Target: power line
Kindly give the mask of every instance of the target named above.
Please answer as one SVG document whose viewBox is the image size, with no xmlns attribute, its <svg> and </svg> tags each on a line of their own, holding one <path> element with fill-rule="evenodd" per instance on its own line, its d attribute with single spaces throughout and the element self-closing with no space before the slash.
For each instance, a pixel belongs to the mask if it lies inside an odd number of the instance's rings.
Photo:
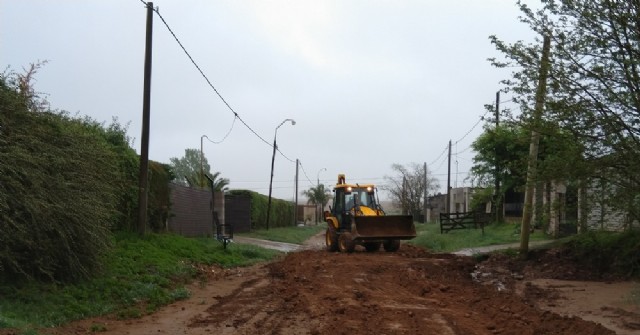
<svg viewBox="0 0 640 335">
<path fill-rule="evenodd" d="M 461 141 L 473 131 L 477 126 L 479 124 L 483 121 L 484 121 L 484 117 L 491 111 L 489 110 L 487 110 L 480 118 L 472 127 L 466 134 L 456 141 L 455 140 L 455 144 L 459 143 Z"/>
<path fill-rule="evenodd" d="M 438 156 L 435 160 L 428 164 L 428 165 L 432 165 L 439 160 L 442 156 L 447 151 L 448 147 L 448 145 L 445 145 L 444 149 L 443 150 Z"/>
<path fill-rule="evenodd" d="M 277 152 L 281 153 L 279 154 L 281 155 L 290 162 L 293 163 L 295 163 L 295 161 L 286 156 L 283 152 L 282 154 L 282 150 L 281 152 L 280 149 L 276 147 Z"/>
<path fill-rule="evenodd" d="M 226 106 L 234 115 L 241 122 L 256 136 L 266 144 L 272 147 L 272 144 L 270 143 L 261 136 L 240 117 L 240 116 L 230 105 L 219 92 L 215 87 L 196 62 L 190 54 L 186 49 L 180 40 L 168 24 L 157 8 L 153 10 L 158 16 L 171 34 L 180 47 L 207 83 L 214 91 Z"/>
<path fill-rule="evenodd" d="M 299 161 L 299 163 L 305 177 L 306 177 L 310 184 L 315 185 L 310 179 L 307 174 L 305 168 L 304 170 L 304 166 L 303 166 L 301 161 Z"/>
<path fill-rule="evenodd" d="M 233 129 L 235 122 L 238 117 L 234 117 L 232 124 L 229 130 L 228 131 L 220 141 L 214 141 L 205 136 L 209 142 L 216 144 L 220 144 L 224 142 L 229 135 Z"/>
</svg>

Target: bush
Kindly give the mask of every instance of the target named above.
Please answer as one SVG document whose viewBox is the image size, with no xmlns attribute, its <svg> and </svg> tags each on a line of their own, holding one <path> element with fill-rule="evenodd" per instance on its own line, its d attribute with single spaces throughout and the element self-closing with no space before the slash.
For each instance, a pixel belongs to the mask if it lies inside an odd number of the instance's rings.
<svg viewBox="0 0 640 335">
<path fill-rule="evenodd" d="M 229 194 L 237 196 L 247 196 L 251 197 L 251 223 L 252 229 L 262 229 L 266 228 L 266 223 L 268 203 L 268 196 L 263 195 L 252 191 L 244 190 L 233 190 L 228 192 Z M 269 228 L 279 227 L 283 227 L 292 225 L 294 204 L 290 202 L 279 199 L 272 198 L 270 220 Z"/>
<path fill-rule="evenodd" d="M 117 189 L 111 182 L 118 180 L 116 155 L 110 150 L 110 144 L 96 130 L 96 123 L 86 119 L 71 118 L 67 114 L 48 111 L 29 110 L 30 103 L 5 76 L 0 76 L 0 232 L 0 280 L 18 281 L 24 279 L 71 280 L 87 277 L 100 266 L 99 259 L 109 248 L 111 222 L 116 215 Z"/>
<path fill-rule="evenodd" d="M 610 273 L 627 277 L 640 277 L 640 231 L 632 230 L 621 233 L 601 231 L 592 231 L 577 235 L 567 244 L 567 248 L 575 257 L 576 261 L 601 273 Z"/>
</svg>

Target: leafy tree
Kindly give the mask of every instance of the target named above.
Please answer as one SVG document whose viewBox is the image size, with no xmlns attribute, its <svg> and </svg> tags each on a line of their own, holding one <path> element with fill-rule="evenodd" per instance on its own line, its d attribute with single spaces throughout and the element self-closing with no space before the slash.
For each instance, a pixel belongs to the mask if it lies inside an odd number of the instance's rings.
<svg viewBox="0 0 640 335">
<path fill-rule="evenodd" d="M 496 201 L 502 202 L 506 191 L 510 189 L 523 193 L 526 183 L 527 163 L 531 133 L 522 123 L 508 122 L 496 127 L 486 127 L 483 133 L 473 142 L 472 147 L 475 153 L 473 160 L 474 164 L 471 169 L 471 173 L 478 186 L 485 187 L 485 191 L 477 193 L 481 197 L 474 197 L 474 201 L 483 202 L 493 198 L 496 174 L 496 166 L 500 167 L 497 176 L 501 182 L 501 188 Z M 584 160 L 581 155 L 582 148 L 571 135 L 551 124 L 545 124 L 540 142 L 537 179 L 540 185 L 557 181 L 568 183 L 576 182 L 583 174 Z M 537 219 L 542 220 L 542 214 L 538 212 Z M 536 206 L 536 210 L 540 211 L 541 203 Z"/>
<path fill-rule="evenodd" d="M 326 188 L 324 184 L 319 184 L 314 187 L 313 186 L 308 189 L 303 191 L 302 193 L 307 199 L 307 204 L 314 204 L 316 208 L 320 207 L 320 213 L 324 207 L 325 208 L 328 203 L 331 199 L 332 195 L 330 190 Z M 317 218 L 321 217 L 318 214 Z"/>
<path fill-rule="evenodd" d="M 522 12 L 521 20 L 540 35 L 550 35 L 552 40 L 551 70 L 545 117 L 547 121 L 558 125 L 582 146 L 585 165 L 580 169 L 592 172 L 594 178 L 604 179 L 615 187 L 609 188 L 613 200 L 609 205 L 633 212 L 640 188 L 640 175 L 633 172 L 640 169 L 640 34 L 636 18 L 640 16 L 640 1 L 547 0 L 542 2 L 542 8 L 536 11 L 519 1 L 519 5 Z M 495 66 L 502 67 L 508 66 L 515 69 L 510 79 L 503 81 L 509 91 L 515 94 L 514 101 L 519 103 L 525 120 L 531 111 L 537 77 L 539 46 L 520 42 L 509 44 L 492 35 L 491 40 L 505 57 L 504 61 L 492 59 Z"/>
<path fill-rule="evenodd" d="M 501 168 L 498 176 L 502 183 L 502 189 L 513 189 L 522 191 L 526 181 L 527 157 L 529 151 L 530 131 L 519 123 L 508 123 L 497 127 L 487 127 L 483 133 L 473 142 L 471 146 L 475 153 L 471 173 L 479 186 L 488 187 L 493 187 L 495 180 L 496 172 L 495 168 L 496 164 Z M 581 156 L 582 148 L 575 140 L 572 135 L 547 123 L 541 138 L 539 157 L 538 175 L 539 179 L 548 181 L 557 180 L 566 180 L 577 177 L 581 174 L 580 166 L 583 160 Z"/>
<path fill-rule="evenodd" d="M 211 168 L 206 158 L 198 149 L 185 149 L 185 155 L 181 158 L 170 158 L 170 165 L 175 177 L 175 182 L 187 186 L 208 187 L 209 183 L 208 179 L 201 174 L 203 172 L 211 177 L 214 181 L 214 190 L 218 191 L 227 190 L 229 183 L 229 179 L 220 177 L 220 172 L 210 173 Z M 201 158 L 202 160 L 202 171 L 201 168 Z"/>
<path fill-rule="evenodd" d="M 510 188 L 519 189 L 525 185 L 527 162 L 527 157 L 529 146 L 529 139 L 530 135 L 523 127 L 509 126 L 501 126 L 496 128 L 485 128 L 485 130 L 472 144 L 472 148 L 476 154 L 473 159 L 474 164 L 471 169 L 472 175 L 478 186 L 487 187 L 494 187 L 496 174 L 495 167 L 500 166 L 499 177 L 503 189 L 508 189 Z"/>
<path fill-rule="evenodd" d="M 424 172 L 425 173 L 423 166 L 416 163 L 412 163 L 407 166 L 399 164 L 393 164 L 392 169 L 397 173 L 393 176 L 384 176 L 387 183 L 382 189 L 388 192 L 394 205 L 402 208 L 403 212 L 408 212 L 415 215 L 423 211 L 424 197 L 426 188 L 428 194 L 437 190 L 440 187 L 436 178 L 428 176 L 425 184 Z"/>
</svg>

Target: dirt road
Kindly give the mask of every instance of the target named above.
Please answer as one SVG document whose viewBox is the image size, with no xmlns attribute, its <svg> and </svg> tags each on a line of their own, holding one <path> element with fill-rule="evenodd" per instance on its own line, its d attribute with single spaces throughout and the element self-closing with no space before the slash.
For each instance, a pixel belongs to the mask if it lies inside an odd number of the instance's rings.
<svg viewBox="0 0 640 335">
<path fill-rule="evenodd" d="M 288 254 L 278 261 L 249 268 L 225 270 L 214 268 L 201 269 L 208 279 L 191 287 L 191 298 L 173 304 L 154 314 L 138 319 L 122 321 L 107 317 L 81 321 L 63 328 L 51 330 L 50 334 L 85 334 L 92 329 L 99 329 L 104 334 L 358 334 L 616 334 L 599 324 L 574 317 L 566 317 L 540 308 L 554 306 L 560 295 L 536 286 L 528 276 L 536 271 L 524 271 L 515 277 L 505 261 L 488 262 L 480 268 L 471 257 L 432 253 L 404 244 L 398 253 L 367 253 L 360 250 L 352 254 L 328 253 L 321 250 L 304 250 Z M 620 328 L 620 334 L 634 334 L 634 320 L 640 321 L 640 315 L 629 311 Z"/>
</svg>

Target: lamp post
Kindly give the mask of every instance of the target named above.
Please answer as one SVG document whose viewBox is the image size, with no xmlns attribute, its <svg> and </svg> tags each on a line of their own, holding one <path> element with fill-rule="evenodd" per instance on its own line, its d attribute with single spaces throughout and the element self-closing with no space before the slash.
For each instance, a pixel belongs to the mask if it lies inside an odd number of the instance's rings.
<svg viewBox="0 0 640 335">
<path fill-rule="evenodd" d="M 322 209 L 323 208 L 319 207 L 323 205 L 321 203 L 316 205 L 316 225 L 318 224 L 320 219 L 320 215 L 322 214 Z M 319 170 L 317 174 L 317 183 L 316 188 L 317 192 L 321 192 L 320 191 L 319 184 L 320 186 L 319 180 L 319 176 L 320 172 L 328 170 L 325 168 L 323 168 Z M 318 200 L 320 199 L 315 199 Z"/>
<path fill-rule="evenodd" d="M 205 177 L 204 176 L 203 157 L 204 157 L 203 150 L 203 139 L 206 137 L 208 139 L 207 135 L 202 135 L 201 137 L 201 141 L 200 160 L 200 183 L 199 181 L 200 187 L 204 187 L 204 181 Z"/>
<path fill-rule="evenodd" d="M 269 189 L 268 204 L 267 212 L 266 227 L 267 231 L 269 229 L 270 211 L 271 204 L 272 198 L 271 200 L 272 190 L 272 184 L 274 167 L 275 153 L 277 149 L 277 144 L 276 140 L 278 128 L 288 121 L 290 121 L 292 125 L 295 125 L 295 121 L 292 119 L 286 119 L 280 123 L 275 129 L 274 135 L 273 150 L 271 164 L 271 169 Z"/>
</svg>

